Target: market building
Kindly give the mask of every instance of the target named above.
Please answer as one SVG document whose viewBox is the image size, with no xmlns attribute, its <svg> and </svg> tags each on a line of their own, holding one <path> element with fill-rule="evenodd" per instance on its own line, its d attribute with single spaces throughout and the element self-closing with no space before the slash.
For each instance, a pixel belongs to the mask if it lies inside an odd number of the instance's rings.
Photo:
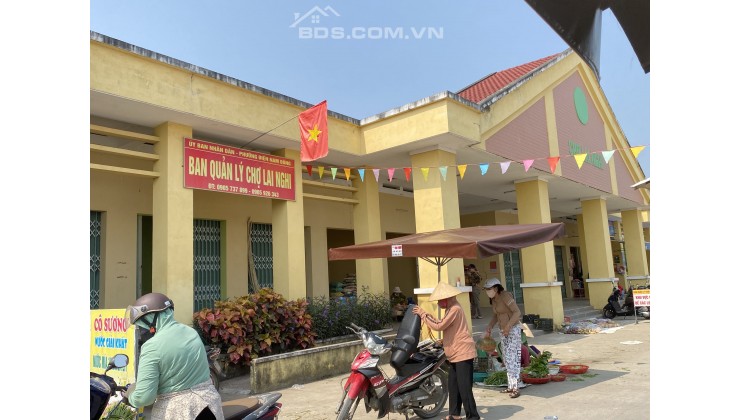
<svg viewBox="0 0 740 420">
<path fill-rule="evenodd" d="M 163 291 L 177 303 L 179 320 L 189 322 L 189 314 L 221 299 L 250 293 L 250 278 L 293 299 L 316 296 L 335 296 L 357 290 L 388 294 L 397 285 L 408 296 L 417 288 L 432 288 L 438 275 L 435 266 L 412 258 L 328 261 L 328 248 L 392 238 L 412 233 L 478 225 L 565 222 L 566 238 L 481 260 L 453 260 L 442 268 L 442 279 L 452 283 L 463 276 L 463 264 L 474 263 L 485 278 L 498 276 L 528 312 L 562 323 L 562 299 L 583 298 L 596 308 L 602 307 L 614 281 L 633 283 L 649 280 L 649 189 L 631 187 L 645 178 L 636 158 L 644 146 L 628 143 L 591 68 L 569 50 L 492 74 L 455 93 L 442 92 L 361 120 L 331 111 L 331 97 L 328 111 L 329 155 L 308 165 L 301 162 L 297 115 L 314 105 L 93 32 L 90 45 L 90 308 L 122 308 L 149 291 Z M 469 312 L 467 298 L 460 301 Z"/>
</svg>

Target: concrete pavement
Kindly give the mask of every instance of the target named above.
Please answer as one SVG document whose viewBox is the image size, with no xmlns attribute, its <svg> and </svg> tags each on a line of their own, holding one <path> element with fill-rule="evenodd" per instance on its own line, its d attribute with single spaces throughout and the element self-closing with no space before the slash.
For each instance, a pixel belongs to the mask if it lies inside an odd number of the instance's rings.
<svg viewBox="0 0 740 420">
<path fill-rule="evenodd" d="M 549 351 L 564 364 L 584 364 L 590 367 L 585 375 L 568 375 L 567 381 L 528 386 L 523 389 L 519 398 L 512 399 L 494 389 L 473 388 L 479 413 L 483 419 L 541 419 L 549 415 L 557 415 L 560 420 L 573 419 L 596 419 L 613 418 L 648 419 L 650 412 L 650 321 L 641 319 L 636 324 L 634 318 L 623 319 L 619 316 L 615 321 L 620 327 L 612 329 L 608 333 L 590 334 L 570 334 L 554 333 L 538 334 L 528 340 L 540 350 Z M 305 419 L 336 419 L 335 410 L 341 395 L 341 381 L 349 375 L 349 365 L 347 374 L 304 384 L 297 372 L 295 386 L 281 390 L 283 407 L 279 417 L 284 420 Z M 223 382 L 221 392 L 224 400 L 239 398 L 248 393 L 248 381 L 244 378 L 235 378 Z M 355 414 L 356 419 L 373 419 L 378 417 L 376 412 L 365 413 L 362 403 Z M 473 335 L 479 335 L 485 327 L 487 320 L 473 320 Z M 393 420 L 405 419 L 403 415 L 392 413 L 386 418 Z M 391 376 L 394 370 L 387 365 L 382 368 Z M 449 413 L 446 405 L 439 418 L 445 417 Z"/>
</svg>

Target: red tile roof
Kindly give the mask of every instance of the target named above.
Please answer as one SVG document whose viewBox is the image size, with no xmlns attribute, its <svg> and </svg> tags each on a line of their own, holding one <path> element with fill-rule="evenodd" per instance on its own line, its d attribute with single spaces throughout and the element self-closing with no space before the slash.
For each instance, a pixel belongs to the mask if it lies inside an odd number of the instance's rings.
<svg viewBox="0 0 740 420">
<path fill-rule="evenodd" d="M 497 92 L 543 65 L 561 55 L 563 53 L 559 53 L 511 68 L 493 73 L 457 92 L 462 97 L 473 102 L 479 103 L 486 99 Z"/>
</svg>

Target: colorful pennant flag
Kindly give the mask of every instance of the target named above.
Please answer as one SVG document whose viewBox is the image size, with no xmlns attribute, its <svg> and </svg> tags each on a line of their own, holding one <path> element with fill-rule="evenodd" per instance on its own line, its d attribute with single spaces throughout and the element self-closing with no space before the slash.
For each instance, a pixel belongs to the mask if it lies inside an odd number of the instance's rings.
<svg viewBox="0 0 740 420">
<path fill-rule="evenodd" d="M 554 174 L 557 165 L 560 159 L 559 155 L 558 157 L 548 157 L 548 162 L 550 166 L 551 172 L 552 173 Z"/>
<path fill-rule="evenodd" d="M 347 181 L 349 181 L 350 175 L 350 169 L 348 168 L 344 168 L 345 177 Z"/>
<path fill-rule="evenodd" d="M 508 162 L 502 162 L 500 163 L 502 174 L 505 174 L 507 171 L 511 163 L 511 161 L 506 161 Z"/>
<path fill-rule="evenodd" d="M 392 182 L 394 174 L 395 168 L 388 168 L 387 172 L 388 174 L 388 178 L 389 182 Z"/>
<path fill-rule="evenodd" d="M 360 176 L 362 182 L 364 182 L 364 177 L 365 169 L 359 168 L 361 169 L 357 169 L 358 172 Z"/>
<path fill-rule="evenodd" d="M 331 170 L 332 175 L 332 179 L 335 179 L 336 177 L 337 172 L 337 168 L 336 167 L 332 167 Z"/>
<path fill-rule="evenodd" d="M 443 167 L 439 167 L 440 174 L 442 175 L 443 180 L 447 181 L 446 180 L 447 171 L 448 167 L 446 166 L 441 166 Z"/>
<path fill-rule="evenodd" d="M 318 167 L 319 174 L 319 178 L 321 179 L 323 175 L 324 169 L 323 165 Z"/>
<path fill-rule="evenodd" d="M 427 167 L 425 168 L 421 168 L 422 173 L 425 181 L 427 181 L 429 170 L 429 168 Z"/>
<path fill-rule="evenodd" d="M 602 155 L 606 163 L 608 163 L 615 151 L 613 150 L 609 151 L 602 151 Z"/>
<path fill-rule="evenodd" d="M 645 147 L 646 146 L 637 146 L 631 148 L 631 151 L 634 157 L 637 158 L 639 154 Z"/>
<path fill-rule="evenodd" d="M 587 156 L 587 153 L 582 153 L 584 154 L 579 154 L 573 155 L 575 159 L 579 169 L 581 168 Z"/>
<path fill-rule="evenodd" d="M 405 175 L 406 181 L 409 181 L 412 169 L 409 167 L 405 167 L 403 168 Z"/>
<path fill-rule="evenodd" d="M 373 169 L 372 171 L 374 175 L 376 182 L 379 182 L 379 169 Z"/>
<path fill-rule="evenodd" d="M 535 159 L 529 159 L 523 161 L 525 172 L 529 172 L 528 171 L 533 164 L 534 160 Z"/>
<path fill-rule="evenodd" d="M 486 171 L 487 172 L 489 165 L 489 164 L 485 163 L 487 164 L 480 164 L 479 167 L 481 171 L 481 175 L 485 175 Z"/>
<path fill-rule="evenodd" d="M 466 171 L 467 165 L 465 164 L 461 164 L 463 165 L 458 165 L 457 167 L 460 174 L 461 180 L 464 179 L 464 175 Z"/>
<path fill-rule="evenodd" d="M 327 107 L 326 99 L 318 104 L 300 113 L 298 117 L 298 121 L 300 130 L 301 145 L 300 156 L 302 162 L 313 161 L 324 157 L 328 155 Z"/>
<path fill-rule="evenodd" d="M 307 169 L 307 171 L 310 177 L 312 177 L 312 165 L 306 165 Z"/>
</svg>

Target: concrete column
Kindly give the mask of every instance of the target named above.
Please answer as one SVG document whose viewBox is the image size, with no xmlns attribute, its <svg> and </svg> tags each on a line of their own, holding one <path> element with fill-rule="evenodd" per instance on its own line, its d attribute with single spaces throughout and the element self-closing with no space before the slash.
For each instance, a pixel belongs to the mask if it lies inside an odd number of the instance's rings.
<svg viewBox="0 0 740 420">
<path fill-rule="evenodd" d="M 585 242 L 585 246 L 588 250 L 587 258 L 589 270 L 588 274 L 589 278 L 585 279 L 588 286 L 590 303 L 595 308 L 602 308 L 606 302 L 612 290 L 612 281 L 616 281 L 612 259 L 611 244 L 608 227 L 608 215 L 606 209 L 606 202 L 602 197 L 581 200 L 583 212 L 583 219 Z"/>
<path fill-rule="evenodd" d="M 326 227 L 312 226 L 306 229 L 308 231 L 306 240 L 307 248 L 307 258 L 309 278 L 308 281 L 308 290 L 309 296 L 314 297 L 324 296 L 329 298 L 329 281 L 327 231 Z"/>
<path fill-rule="evenodd" d="M 273 153 L 274 155 L 292 159 L 295 163 L 294 169 L 295 201 L 281 200 L 272 199 L 273 265 L 274 290 L 288 300 L 303 298 L 307 297 L 304 231 L 304 215 L 302 173 L 299 150 L 282 149 Z"/>
<path fill-rule="evenodd" d="M 622 219 L 622 228 L 624 235 L 625 250 L 627 262 L 627 269 L 626 273 L 627 279 L 630 283 L 645 284 L 649 274 L 643 227 L 642 211 L 637 209 L 621 211 Z"/>
<path fill-rule="evenodd" d="M 562 324 L 564 314 L 560 289 L 561 283 L 557 281 L 557 276 L 553 241 L 543 243 L 521 249 L 522 261 L 522 273 L 523 281 L 521 285 L 523 292 L 525 309 L 529 313 L 537 313 L 544 318 L 552 318 L 554 327 L 559 328 Z M 551 223 L 548 186 L 545 180 L 538 178 L 515 182 L 519 224 L 528 224 Z"/>
<path fill-rule="evenodd" d="M 159 160 L 154 163 L 154 170 L 161 174 L 153 182 L 152 291 L 166 294 L 176 305 L 175 318 L 180 322 L 191 325 L 194 305 L 193 209 L 193 190 L 184 188 L 183 174 L 184 138 L 192 138 L 192 128 L 178 124 L 167 122 L 155 128 L 155 135 L 161 139 L 154 147 L 155 153 L 159 155 Z"/>
<path fill-rule="evenodd" d="M 353 206 L 353 223 L 355 243 L 360 244 L 382 240 L 379 197 L 379 185 L 372 174 L 366 173 L 363 181 L 358 177 L 353 180 L 353 186 L 358 189 L 354 196 L 359 200 L 359 204 Z M 388 280 L 384 268 L 384 259 L 359 259 L 355 261 L 357 270 L 357 291 L 359 295 L 365 287 L 368 292 L 374 294 L 389 292 Z"/>
<path fill-rule="evenodd" d="M 413 170 L 414 203 L 416 227 L 417 233 L 456 228 L 460 228 L 460 217 L 459 210 L 455 155 L 452 152 L 436 149 L 412 154 L 411 159 Z M 438 282 L 438 275 L 437 266 L 426 261 L 418 260 L 420 289 L 426 289 L 428 293 L 417 294 L 418 303 L 427 311 L 433 314 L 442 315 L 436 304 L 428 301 L 429 295 Z M 457 279 L 464 285 L 463 260 L 456 257 L 441 268 L 440 281 L 445 281 L 454 286 Z M 471 324 L 469 296 L 466 292 L 457 296 L 458 301 L 465 311 L 470 328 Z M 442 178 L 439 168 L 443 166 L 449 167 L 446 179 Z M 423 175 L 422 168 L 428 168 L 428 175 L 426 181 Z M 422 333 L 426 338 L 426 330 Z"/>
</svg>

